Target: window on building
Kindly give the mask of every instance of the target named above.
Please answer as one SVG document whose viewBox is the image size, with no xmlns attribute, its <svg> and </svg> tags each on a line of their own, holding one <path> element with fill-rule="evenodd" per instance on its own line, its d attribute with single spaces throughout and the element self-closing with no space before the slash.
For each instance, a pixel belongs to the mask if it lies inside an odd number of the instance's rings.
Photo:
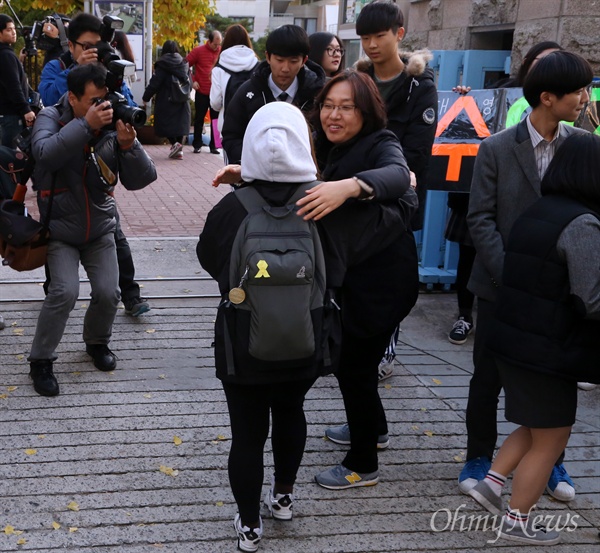
<svg viewBox="0 0 600 553">
<path fill-rule="evenodd" d="M 317 18 L 294 18 L 294 24 L 301 27 L 305 29 L 308 35 L 309 35 L 317 31 Z"/>
</svg>

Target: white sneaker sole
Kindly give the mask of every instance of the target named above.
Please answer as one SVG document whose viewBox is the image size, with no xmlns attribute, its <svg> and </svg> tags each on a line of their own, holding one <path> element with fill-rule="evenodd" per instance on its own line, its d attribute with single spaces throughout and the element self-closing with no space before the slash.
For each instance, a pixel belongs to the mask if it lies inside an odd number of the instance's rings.
<svg viewBox="0 0 600 553">
<path fill-rule="evenodd" d="M 278 520 L 287 521 L 292 520 L 293 516 L 293 510 L 287 510 L 283 512 L 273 508 L 272 504 L 269 498 L 270 490 L 268 490 L 264 500 L 264 504 L 271 515 L 274 519 Z"/>
</svg>

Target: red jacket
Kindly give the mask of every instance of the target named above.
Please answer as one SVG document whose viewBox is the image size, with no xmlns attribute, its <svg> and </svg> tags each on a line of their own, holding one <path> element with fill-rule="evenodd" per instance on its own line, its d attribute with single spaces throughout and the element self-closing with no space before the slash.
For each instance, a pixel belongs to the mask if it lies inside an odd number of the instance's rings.
<svg viewBox="0 0 600 553">
<path fill-rule="evenodd" d="M 205 95 L 209 95 L 211 86 L 211 71 L 216 63 L 220 53 L 221 47 L 214 51 L 206 44 L 196 47 L 188 54 L 186 59 L 193 70 L 193 80 L 198 83 L 199 87 L 198 92 Z"/>
</svg>

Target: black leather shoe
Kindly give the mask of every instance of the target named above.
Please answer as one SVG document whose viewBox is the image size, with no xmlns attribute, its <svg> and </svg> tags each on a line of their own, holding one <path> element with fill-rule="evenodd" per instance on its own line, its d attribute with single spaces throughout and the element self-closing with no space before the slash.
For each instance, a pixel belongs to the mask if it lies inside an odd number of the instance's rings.
<svg viewBox="0 0 600 553">
<path fill-rule="evenodd" d="M 116 357 L 106 344 L 86 344 L 86 352 L 93 358 L 94 366 L 101 371 L 111 371 L 115 369 L 117 365 L 116 361 Z"/>
<path fill-rule="evenodd" d="M 30 363 L 30 376 L 33 381 L 33 385 L 36 392 L 41 395 L 51 397 L 59 394 L 59 385 L 53 373 L 53 365 L 51 360 L 35 360 Z"/>
<path fill-rule="evenodd" d="M 215 148 L 211 148 L 210 151 L 211 154 L 220 154 L 220 151 L 219 150 Z"/>
</svg>

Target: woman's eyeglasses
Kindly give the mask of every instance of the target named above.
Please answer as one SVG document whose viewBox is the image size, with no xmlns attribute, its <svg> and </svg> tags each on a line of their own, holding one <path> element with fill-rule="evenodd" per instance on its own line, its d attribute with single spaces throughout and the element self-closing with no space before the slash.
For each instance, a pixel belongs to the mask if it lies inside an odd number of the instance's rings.
<svg viewBox="0 0 600 553">
<path fill-rule="evenodd" d="M 353 105 L 339 105 L 339 106 L 327 103 L 322 103 L 324 104 L 320 104 L 320 111 L 327 113 L 332 113 L 336 109 L 342 114 L 349 114 L 353 112 L 357 107 Z"/>
<path fill-rule="evenodd" d="M 345 52 L 346 51 L 342 48 L 327 48 L 326 51 L 327 54 L 332 57 L 339 54 L 342 58 L 344 56 Z"/>
</svg>

